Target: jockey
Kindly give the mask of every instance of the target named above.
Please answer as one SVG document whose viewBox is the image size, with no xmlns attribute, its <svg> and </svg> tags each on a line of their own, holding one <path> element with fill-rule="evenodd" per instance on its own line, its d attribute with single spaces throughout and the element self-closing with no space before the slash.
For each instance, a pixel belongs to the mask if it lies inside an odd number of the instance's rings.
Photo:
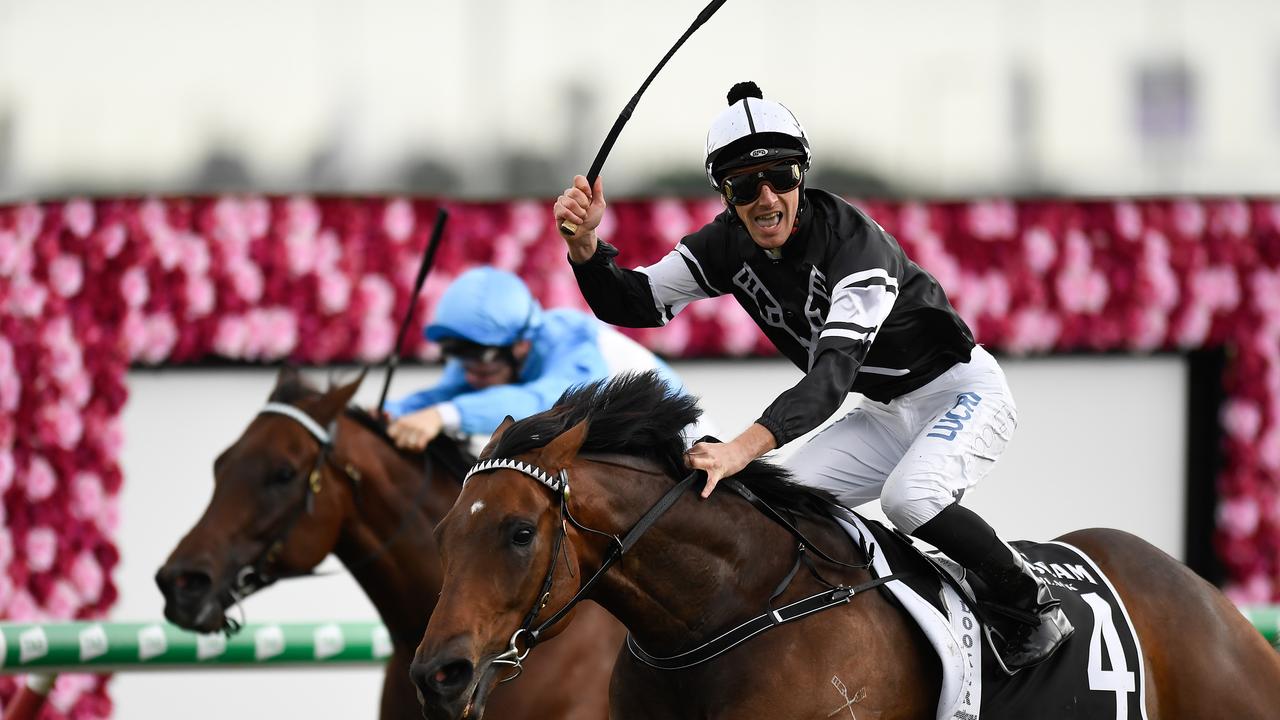
<svg viewBox="0 0 1280 720">
<path fill-rule="evenodd" d="M 442 378 L 435 386 L 386 403 L 385 410 L 393 420 L 388 431 L 399 447 L 420 451 L 441 432 L 470 435 L 490 433 L 508 414 L 518 419 L 549 409 L 564 391 L 574 385 L 594 381 L 622 371 L 656 369 L 673 388 L 683 385 L 673 371 L 650 351 L 584 313 L 571 309 L 543 310 L 520 278 L 510 273 L 482 266 L 461 274 L 441 297 L 432 320 L 423 330 L 426 339 L 439 343 L 447 360 Z"/>
<path fill-rule="evenodd" d="M 692 301 L 731 293 L 780 351 L 806 375 L 778 397 L 746 431 L 725 444 L 696 443 L 685 456 L 690 467 L 707 471 L 706 498 L 721 478 L 735 474 L 754 459 L 814 429 L 837 410 L 851 390 L 866 396 L 858 408 L 811 439 L 789 462 L 797 482 L 828 490 L 850 508 L 878 498 L 887 517 L 900 529 L 929 542 L 989 585 L 994 607 L 1021 621 L 1003 636 L 1000 654 L 1009 672 L 1044 661 L 1074 630 L 1044 581 L 981 517 L 959 503 L 964 493 L 984 477 L 1004 450 L 1017 422 L 1016 407 L 1000 366 L 975 340 L 935 279 L 906 256 L 898 243 L 870 217 L 835 195 L 804 185 L 812 154 L 798 119 L 781 104 L 765 100 L 755 83 L 739 83 L 728 92 L 729 107 L 713 120 L 708 136 L 704 166 L 711 184 L 721 194 L 727 209 L 652 266 L 626 270 L 614 263 L 618 250 L 595 235 L 606 204 L 601 181 L 590 188 L 582 175 L 556 200 L 555 221 L 576 223 L 578 231 L 568 239 L 569 258 L 584 297 L 599 319 L 624 327 L 660 327 Z"/>
</svg>

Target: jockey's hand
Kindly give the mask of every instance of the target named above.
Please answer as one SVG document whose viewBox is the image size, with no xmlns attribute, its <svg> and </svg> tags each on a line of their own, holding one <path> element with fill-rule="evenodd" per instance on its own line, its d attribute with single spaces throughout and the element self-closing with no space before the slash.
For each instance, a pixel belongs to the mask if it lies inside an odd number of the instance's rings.
<svg viewBox="0 0 1280 720">
<path fill-rule="evenodd" d="M 704 499 L 710 496 L 721 479 L 738 473 L 751 462 L 776 446 L 775 438 L 767 428 L 757 423 L 752 425 L 745 431 L 729 443 L 697 443 L 684 453 L 686 465 L 692 469 L 701 469 L 707 473 L 707 480 L 701 495 Z"/>
<path fill-rule="evenodd" d="M 394 421 L 388 429 L 388 433 L 399 448 L 412 451 L 421 451 L 443 430 L 443 420 L 438 410 L 433 406 L 403 416 Z"/>
<path fill-rule="evenodd" d="M 595 254 L 597 240 L 595 232 L 601 221 L 606 206 L 601 177 L 597 178 L 594 187 L 589 186 L 585 177 L 577 174 L 573 180 L 573 186 L 565 190 L 557 199 L 554 206 L 554 219 L 558 228 L 565 220 L 576 225 L 577 231 L 570 237 L 566 237 L 570 258 L 574 263 L 584 263 Z"/>
</svg>

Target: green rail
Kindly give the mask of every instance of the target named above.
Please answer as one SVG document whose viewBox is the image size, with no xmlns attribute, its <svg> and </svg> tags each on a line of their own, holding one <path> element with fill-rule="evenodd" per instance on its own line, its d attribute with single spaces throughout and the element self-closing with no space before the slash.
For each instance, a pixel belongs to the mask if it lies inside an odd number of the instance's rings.
<svg viewBox="0 0 1280 720">
<path fill-rule="evenodd" d="M 381 622 L 251 623 L 231 637 L 219 633 L 206 635 L 185 631 L 165 622 L 85 622 L 36 624 L 0 622 L 0 674 L 169 670 L 191 670 L 201 668 L 254 668 L 288 666 L 383 665 L 393 651 L 389 634 Z M 1248 606 L 1240 610 L 1271 644 L 1280 646 L 1280 606 Z"/>
<path fill-rule="evenodd" d="M 389 634 L 381 622 L 249 623 L 236 635 L 226 636 L 220 633 L 204 635 L 186 631 L 165 622 L 78 622 L 33 624 L 0 622 L 0 674 L 28 673 L 103 672 L 215 668 L 384 664 L 393 651 Z"/>
</svg>

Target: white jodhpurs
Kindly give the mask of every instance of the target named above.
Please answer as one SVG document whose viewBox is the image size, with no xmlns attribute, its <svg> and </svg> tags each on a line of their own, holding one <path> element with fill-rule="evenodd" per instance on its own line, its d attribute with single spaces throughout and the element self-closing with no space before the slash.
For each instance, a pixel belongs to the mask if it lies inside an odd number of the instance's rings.
<svg viewBox="0 0 1280 720">
<path fill-rule="evenodd" d="M 911 534 L 984 478 L 1004 451 L 1017 423 L 1017 410 L 1001 367 L 985 349 L 978 345 L 967 363 L 959 363 L 928 384 L 885 405 L 865 398 L 857 409 L 829 426 L 793 454 L 787 463 L 797 482 L 829 491 L 843 504 L 852 508 L 878 498 L 887 517 L 900 529 Z"/>
</svg>

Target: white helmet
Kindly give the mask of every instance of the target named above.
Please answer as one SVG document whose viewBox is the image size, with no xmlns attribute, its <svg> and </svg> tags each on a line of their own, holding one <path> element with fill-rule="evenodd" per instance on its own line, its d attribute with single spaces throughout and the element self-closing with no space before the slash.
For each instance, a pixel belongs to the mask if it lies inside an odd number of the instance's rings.
<svg viewBox="0 0 1280 720">
<path fill-rule="evenodd" d="M 801 158 L 803 170 L 807 170 L 812 159 L 809 144 L 803 128 L 793 113 L 779 103 L 763 99 L 762 92 L 756 84 L 750 81 L 735 84 L 728 93 L 729 107 L 720 113 L 712 123 L 707 135 L 705 165 L 707 176 L 713 188 L 720 190 L 721 183 L 730 170 L 782 158 Z"/>
</svg>

